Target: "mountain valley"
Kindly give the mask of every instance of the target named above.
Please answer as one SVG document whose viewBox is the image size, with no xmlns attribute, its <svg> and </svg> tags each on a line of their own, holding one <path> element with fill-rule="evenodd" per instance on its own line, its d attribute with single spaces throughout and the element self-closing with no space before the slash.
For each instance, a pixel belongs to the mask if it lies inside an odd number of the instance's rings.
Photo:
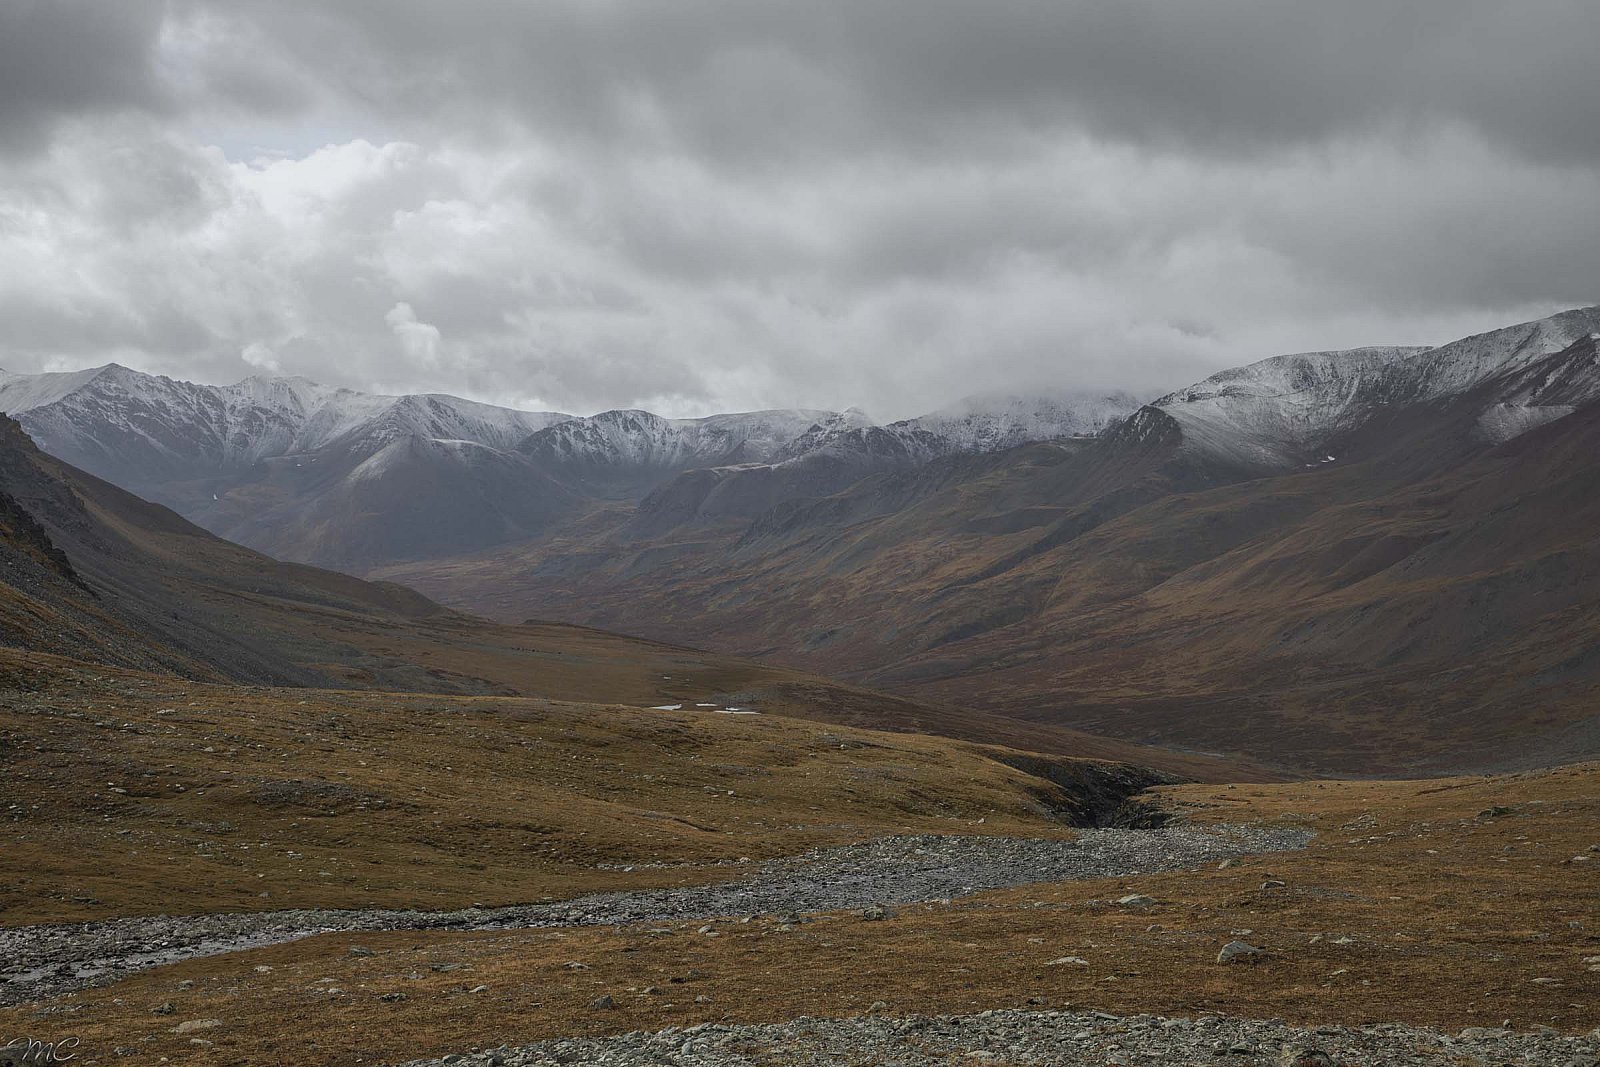
<svg viewBox="0 0 1600 1067">
<path fill-rule="evenodd" d="M 1299 767 L 1342 773 L 1511 768 L 1600 753 L 1600 720 L 1595 719 L 1593 467 L 1600 312 L 1588 308 L 1433 349 L 1376 349 L 1286 357 L 1223 374 L 1155 401 L 1099 437 L 1040 443 L 870 476 L 827 496 L 782 500 L 753 519 L 704 517 L 666 507 L 665 494 L 526 544 L 376 571 L 448 602 L 507 619 L 536 614 L 756 655 L 906 693 L 1147 742 L 1275 759 Z"/>
<path fill-rule="evenodd" d="M 495 410 L 441 397 L 370 398 L 290 382 L 214 389 L 112 371 L 0 384 L 19 419 L 0 419 L 0 747 L 6 762 L 6 848 L 0 854 L 0 1027 L 75 1040 L 83 1062 L 264 1063 L 783 1063 L 793 1050 L 919 1048 L 935 1064 L 945 1048 L 1117 1057 L 1132 1044 L 1158 1064 L 1216 1051 L 1257 1066 L 1316 1044 L 1343 1056 L 1583 1057 L 1595 999 L 1596 683 L 1600 311 L 1584 310 L 1431 349 L 1370 349 L 1275 358 L 1154 399 L 988 400 L 884 427 L 855 412 L 768 412 L 677 421 L 631 410 L 583 418 Z M 390 560 L 361 576 L 277 559 L 201 528 L 224 517 L 332 561 Z M 113 475 L 194 510 L 194 521 L 73 465 L 73 448 Z"/>
</svg>

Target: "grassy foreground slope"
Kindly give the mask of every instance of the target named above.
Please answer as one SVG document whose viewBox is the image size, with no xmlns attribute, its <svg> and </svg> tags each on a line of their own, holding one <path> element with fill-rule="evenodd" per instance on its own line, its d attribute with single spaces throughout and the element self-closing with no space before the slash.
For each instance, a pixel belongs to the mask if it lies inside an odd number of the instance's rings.
<svg viewBox="0 0 1600 1067">
<path fill-rule="evenodd" d="M 1074 1008 L 1190 1015 L 1210 1011 L 1310 1024 L 1391 1022 L 1585 1031 L 1600 1024 L 1600 877 L 1600 766 L 1586 765 L 1542 774 L 1412 782 L 1330 782 L 1256 786 L 1185 786 L 1163 791 L 1169 805 L 1202 821 L 1286 822 L 1319 832 L 1307 851 L 1239 861 L 1226 869 L 1027 887 L 903 910 L 887 922 L 840 914 L 795 927 L 767 919 L 716 923 L 720 938 L 702 936 L 699 921 L 634 928 L 334 935 L 167 967 L 75 996 L 69 1023 L 89 1050 L 124 1046 L 176 1064 L 379 1064 L 564 1035 L 613 1033 L 713 1021 L 778 1021 L 801 1015 L 856 1014 L 881 1001 L 895 1014 L 975 1011 L 998 1007 Z M 0 1029 L 17 1032 L 65 1022 L 49 1005 L 0 1010 Z M 1236 937 L 1266 950 L 1255 964 L 1219 966 L 1216 951 Z M 216 1019 L 200 1047 L 174 1021 Z M 1111 903 L 1129 892 L 1149 894 L 1156 903 L 1133 909 Z M 590 1007 L 600 995 L 615 999 L 613 1011 Z M 104 1052 L 83 1062 L 120 1062 Z"/>
</svg>

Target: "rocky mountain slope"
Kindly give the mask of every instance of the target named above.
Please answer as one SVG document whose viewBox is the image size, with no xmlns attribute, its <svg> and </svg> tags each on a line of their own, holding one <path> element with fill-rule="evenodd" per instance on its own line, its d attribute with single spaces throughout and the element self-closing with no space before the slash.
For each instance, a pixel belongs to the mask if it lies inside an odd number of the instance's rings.
<svg viewBox="0 0 1600 1067">
<path fill-rule="evenodd" d="M 1594 501 L 1600 498 L 1599 309 L 1583 309 L 1429 349 L 1379 349 L 1285 357 L 1220 375 L 1145 406 L 1103 436 L 944 459 L 864 478 L 830 494 L 777 500 L 752 518 L 653 527 L 642 521 L 659 497 L 626 521 L 487 554 L 386 572 L 443 598 L 508 617 L 542 614 L 691 640 L 1024 717 L 1196 749 L 1252 752 L 1311 768 L 1349 772 L 1528 766 L 1600 753 L 1600 663 L 1590 651 L 1600 630 L 1600 542 Z"/>
</svg>

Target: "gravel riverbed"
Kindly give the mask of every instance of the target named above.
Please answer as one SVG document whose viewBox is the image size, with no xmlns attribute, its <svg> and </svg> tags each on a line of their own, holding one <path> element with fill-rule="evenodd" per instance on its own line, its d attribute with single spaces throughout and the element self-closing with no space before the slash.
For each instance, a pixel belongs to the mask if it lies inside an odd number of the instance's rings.
<svg viewBox="0 0 1600 1067">
<path fill-rule="evenodd" d="M 748 878 L 702 886 L 596 894 L 557 903 L 438 912 L 399 910 L 305 910 L 193 916 L 162 916 L 0 929 L 0 960 L 4 960 L 0 1007 L 113 981 L 139 970 L 181 960 L 284 942 L 323 932 L 444 929 L 486 929 L 627 924 L 738 915 L 825 911 L 936 900 L 1010 886 L 1192 869 L 1237 855 L 1301 849 L 1312 835 L 1303 830 L 1235 825 L 1152 829 L 1085 829 L 1072 841 L 929 835 L 888 837 L 756 865 Z"/>
<path fill-rule="evenodd" d="M 997 1010 L 962 1016 L 801 1018 L 780 1024 L 752 1026 L 710 1024 L 593 1039 L 560 1039 L 520 1048 L 491 1050 L 409 1062 L 402 1067 L 546 1067 L 575 1064 L 609 1067 L 923 1067 L 946 1065 L 1025 1067 L 1196 1067 L 1205 1063 L 1236 1067 L 1387 1067 L 1434 1065 L 1453 1067 L 1594 1067 L 1600 1060 L 1600 1030 L 1582 1037 L 1474 1028 L 1456 1034 L 1395 1024 L 1304 1029 L 1278 1022 L 1209 1016 L 1181 1020 L 1149 1016 L 1119 1017 L 1103 1013 Z"/>
</svg>

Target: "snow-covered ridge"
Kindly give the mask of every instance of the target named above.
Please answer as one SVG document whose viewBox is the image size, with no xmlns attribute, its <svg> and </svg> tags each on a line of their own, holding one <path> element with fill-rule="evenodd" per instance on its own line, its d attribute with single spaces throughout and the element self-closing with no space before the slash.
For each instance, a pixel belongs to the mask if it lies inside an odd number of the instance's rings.
<svg viewBox="0 0 1600 1067">
<path fill-rule="evenodd" d="M 1283 355 L 1225 371 L 1157 400 L 1151 405 L 1168 413 L 1182 428 L 1186 447 L 1247 464 L 1290 465 L 1333 433 L 1356 426 L 1393 392 L 1391 376 L 1395 367 L 1430 350 L 1417 347 L 1381 346 L 1355 349 Z"/>
<path fill-rule="evenodd" d="M 601 466 L 657 470 L 767 460 L 818 420 L 831 418 L 831 412 L 779 409 L 745 413 L 721 414 L 698 419 L 669 419 L 643 410 L 614 410 L 553 425 L 526 438 L 519 450 L 532 458 L 552 462 L 580 461 Z"/>
<path fill-rule="evenodd" d="M 899 460 L 903 464 L 917 464 L 945 456 L 998 451 L 1037 441 L 1099 435 L 1140 407 L 1140 399 L 1124 392 L 1103 393 L 1063 393 L 1027 396 L 992 394 L 969 397 L 940 411 L 880 426 L 876 425 L 855 410 L 817 424 L 786 446 L 777 457 L 778 462 L 799 461 L 811 456 L 844 457 L 850 455 Z"/>
<path fill-rule="evenodd" d="M 642 410 L 613 410 L 586 417 L 514 410 L 443 395 L 377 395 L 323 385 L 304 378 L 253 377 L 229 386 L 200 385 L 111 365 L 79 372 L 31 375 L 0 374 L 0 409 L 15 415 L 44 449 L 92 473 L 170 505 L 227 536 L 248 529 L 259 545 L 273 544 L 255 527 L 262 497 L 246 487 L 271 483 L 274 514 L 315 499 L 337 512 L 336 500 L 383 485 L 420 507 L 455 478 L 478 486 L 486 513 L 497 513 L 500 501 L 535 493 L 636 500 L 686 471 L 821 461 L 835 480 L 924 463 L 943 456 L 1003 449 L 1031 441 L 1096 432 L 1138 405 L 1131 396 L 975 397 L 933 414 L 880 427 L 861 410 L 776 409 L 675 420 Z"/>
<path fill-rule="evenodd" d="M 1436 347 L 1391 346 L 1279 356 L 1218 374 L 1154 401 L 1154 406 L 1172 417 L 1182 429 L 1184 447 L 1244 464 L 1291 467 L 1320 456 L 1324 443 L 1365 423 L 1380 412 L 1483 393 L 1481 424 L 1486 437 L 1499 442 L 1570 413 L 1576 403 L 1600 397 L 1600 369 L 1588 364 L 1563 368 L 1561 396 L 1531 389 L 1518 375 L 1600 331 L 1600 308 L 1589 307 L 1476 335 Z M 1491 395 L 1502 387 L 1513 392 Z"/>
<path fill-rule="evenodd" d="M 518 411 L 446 396 L 384 396 L 321 385 L 304 378 L 251 378 L 226 386 L 202 385 L 110 365 L 81 372 L 20 375 L 0 372 L 0 409 L 18 418 L 46 449 L 95 469 L 147 466 L 155 472 L 222 470 L 247 466 L 260 460 L 315 451 L 354 434 L 369 435 L 380 441 L 411 435 L 465 440 L 504 449 L 548 425 L 571 417 L 560 413 Z"/>
</svg>

